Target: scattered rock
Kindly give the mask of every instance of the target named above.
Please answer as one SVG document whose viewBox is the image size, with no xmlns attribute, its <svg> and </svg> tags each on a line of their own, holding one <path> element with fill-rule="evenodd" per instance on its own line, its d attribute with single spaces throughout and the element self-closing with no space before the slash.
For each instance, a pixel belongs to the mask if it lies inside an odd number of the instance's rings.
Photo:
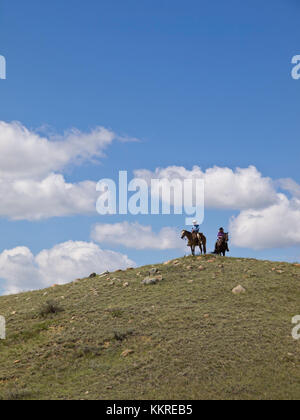
<svg viewBox="0 0 300 420">
<path fill-rule="evenodd" d="M 164 262 L 163 266 L 164 265 L 167 265 L 171 263 L 170 259 L 169 261 Z"/>
<path fill-rule="evenodd" d="M 160 271 L 156 268 L 152 268 L 149 270 L 149 274 L 152 275 L 154 275 L 158 273 Z"/>
<path fill-rule="evenodd" d="M 134 353 L 134 351 L 130 349 L 126 349 L 128 350 L 123 351 L 121 355 L 123 357 L 127 357 L 129 355 Z"/>
<path fill-rule="evenodd" d="M 157 278 L 145 278 L 142 282 L 143 285 L 152 285 L 157 284 L 158 280 Z"/>
<path fill-rule="evenodd" d="M 96 273 L 92 273 L 89 277 L 91 279 L 97 277 L 97 274 Z"/>
<path fill-rule="evenodd" d="M 206 268 L 201 265 L 199 268 L 200 271 L 204 271 L 205 269 Z"/>
<path fill-rule="evenodd" d="M 188 270 L 193 270 L 193 266 L 190 265 L 185 268 Z"/>
<path fill-rule="evenodd" d="M 102 272 L 100 275 L 100 276 L 104 276 L 109 274 L 109 271 L 104 271 L 106 272 Z"/>
<path fill-rule="evenodd" d="M 236 295 L 246 293 L 246 289 L 245 289 L 240 285 L 236 287 L 232 290 L 232 293 Z"/>
<path fill-rule="evenodd" d="M 123 284 L 124 289 L 125 288 L 129 286 L 129 283 L 127 282 Z"/>
<path fill-rule="evenodd" d="M 275 271 L 279 274 L 283 274 L 285 272 L 282 270 L 277 270 Z"/>
<path fill-rule="evenodd" d="M 127 271 L 131 271 L 135 269 L 131 267 L 127 269 Z"/>
</svg>

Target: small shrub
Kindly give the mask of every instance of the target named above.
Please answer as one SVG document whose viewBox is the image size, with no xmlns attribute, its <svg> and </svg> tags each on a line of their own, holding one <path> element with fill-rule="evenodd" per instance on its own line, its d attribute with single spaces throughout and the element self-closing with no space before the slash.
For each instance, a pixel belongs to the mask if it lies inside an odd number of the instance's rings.
<svg viewBox="0 0 300 420">
<path fill-rule="evenodd" d="M 57 314 L 64 311 L 64 310 L 60 305 L 53 301 L 47 301 L 40 309 L 39 314 L 41 317 L 45 317 L 49 315 Z"/>
<path fill-rule="evenodd" d="M 114 319 L 115 318 L 121 318 L 123 315 L 123 310 L 118 308 L 110 308 L 112 309 L 108 309 L 108 311 Z"/>
<path fill-rule="evenodd" d="M 117 341 L 123 341 L 128 337 L 134 334 L 132 330 L 127 330 L 129 331 L 114 331 L 113 336 L 113 338 Z"/>
<path fill-rule="evenodd" d="M 5 395 L 1 395 L 0 397 L 0 401 L 16 401 L 29 400 L 31 395 L 31 394 L 28 390 L 24 389 L 16 389 L 12 390 L 9 390 Z"/>
<path fill-rule="evenodd" d="M 91 357 L 89 358 L 100 356 L 101 354 L 101 349 L 98 347 L 87 346 L 83 346 L 78 348 L 75 353 L 75 356 L 79 358 L 84 357 Z"/>
</svg>

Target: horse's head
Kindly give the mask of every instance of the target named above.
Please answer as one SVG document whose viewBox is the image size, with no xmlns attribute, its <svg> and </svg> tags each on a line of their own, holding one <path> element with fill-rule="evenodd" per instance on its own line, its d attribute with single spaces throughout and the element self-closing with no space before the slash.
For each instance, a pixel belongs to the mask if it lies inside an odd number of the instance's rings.
<svg viewBox="0 0 300 420">
<path fill-rule="evenodd" d="M 225 233 L 225 234 L 224 238 L 227 243 L 229 240 L 229 233 Z"/>
<path fill-rule="evenodd" d="M 182 230 L 181 235 L 181 239 L 184 239 L 186 236 L 186 232 L 187 234 L 186 230 Z"/>
</svg>

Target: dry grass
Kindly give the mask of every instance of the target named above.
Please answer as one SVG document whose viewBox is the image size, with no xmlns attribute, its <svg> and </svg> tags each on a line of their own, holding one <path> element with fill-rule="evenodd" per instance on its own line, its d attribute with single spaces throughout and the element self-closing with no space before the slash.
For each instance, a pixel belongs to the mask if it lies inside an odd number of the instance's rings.
<svg viewBox="0 0 300 420">
<path fill-rule="evenodd" d="M 236 399 L 300 399 L 300 343 L 291 338 L 291 318 L 300 313 L 300 269 L 293 265 L 243 259 L 208 258 L 181 258 L 178 265 L 156 265 L 165 279 L 154 286 L 142 286 L 141 281 L 148 273 L 150 267 L 111 274 L 105 277 L 88 279 L 47 290 L 28 293 L 0 298 L 0 313 L 7 318 L 7 340 L 0 342 L 0 399 Z M 52 313 L 41 323 L 39 308 L 51 300 L 65 311 Z M 240 283 L 248 291 L 243 295 L 235 296 L 230 291 Z M 125 282 L 130 284 L 123 288 Z"/>
</svg>

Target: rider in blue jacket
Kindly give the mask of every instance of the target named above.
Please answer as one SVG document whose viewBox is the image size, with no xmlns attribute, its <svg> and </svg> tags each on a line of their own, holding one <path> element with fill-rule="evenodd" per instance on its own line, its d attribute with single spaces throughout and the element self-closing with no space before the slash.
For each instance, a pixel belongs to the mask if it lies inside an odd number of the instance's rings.
<svg viewBox="0 0 300 420">
<path fill-rule="evenodd" d="M 197 233 L 195 234 L 199 233 L 200 229 L 200 225 L 198 224 L 196 220 L 193 221 L 193 226 L 192 233 Z"/>
</svg>

